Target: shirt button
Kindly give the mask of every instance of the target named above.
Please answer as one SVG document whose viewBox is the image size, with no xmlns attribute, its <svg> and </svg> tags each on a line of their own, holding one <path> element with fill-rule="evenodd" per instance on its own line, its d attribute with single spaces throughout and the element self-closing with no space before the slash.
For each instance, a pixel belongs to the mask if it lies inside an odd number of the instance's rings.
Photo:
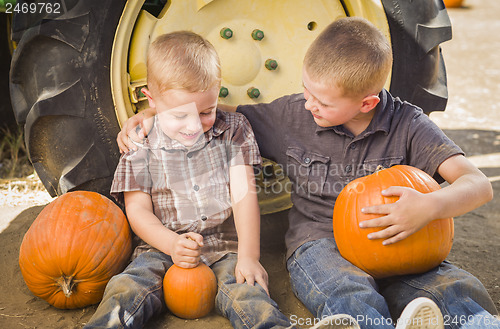
<svg viewBox="0 0 500 329">
<path fill-rule="evenodd" d="M 305 164 L 309 164 L 311 161 L 312 160 L 308 157 L 307 157 L 303 160 Z"/>
<path fill-rule="evenodd" d="M 202 214 L 201 219 L 202 221 L 206 221 L 208 219 L 207 216 L 203 215 Z"/>
<path fill-rule="evenodd" d="M 352 166 L 351 165 L 347 165 L 345 168 L 346 173 L 350 173 L 352 169 Z"/>
<path fill-rule="evenodd" d="M 193 156 L 193 154 L 192 153 L 188 153 L 187 156 L 188 158 L 192 158 Z"/>
<path fill-rule="evenodd" d="M 351 144 L 350 147 L 350 149 L 354 149 L 353 150 L 356 148 L 356 144 Z"/>
<path fill-rule="evenodd" d="M 200 189 L 198 185 L 194 185 L 193 188 L 196 192 L 197 191 Z"/>
</svg>

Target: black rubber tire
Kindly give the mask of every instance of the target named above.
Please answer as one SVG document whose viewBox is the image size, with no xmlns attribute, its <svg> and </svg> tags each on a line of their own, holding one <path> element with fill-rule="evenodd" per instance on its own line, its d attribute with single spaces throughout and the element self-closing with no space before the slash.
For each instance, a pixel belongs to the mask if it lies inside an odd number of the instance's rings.
<svg viewBox="0 0 500 329">
<path fill-rule="evenodd" d="M 74 190 L 89 190 L 108 195 L 111 182 L 119 157 L 119 152 L 115 141 L 119 128 L 112 101 L 109 74 L 111 49 L 116 28 L 124 7 L 124 0 L 66 0 L 62 3 L 67 12 L 59 16 L 53 15 L 38 16 L 20 15 L 14 17 L 12 38 L 20 43 L 13 57 L 10 79 L 11 97 L 17 121 L 25 126 L 25 138 L 31 161 L 45 186 L 53 197 Z M 394 54 L 394 64 L 391 88 L 393 94 L 420 106 L 426 111 L 444 110 L 447 98 L 446 76 L 438 44 L 451 38 L 451 26 L 442 0 L 411 1 L 403 0 L 382 0 L 389 24 Z"/>
<path fill-rule="evenodd" d="M 126 2 L 121 0 L 67 0 L 62 2 L 66 12 L 59 16 L 34 17 L 30 15 L 15 15 L 13 23 L 13 36 L 19 43 L 12 60 L 10 76 L 11 98 L 17 122 L 25 126 L 25 140 L 31 162 L 51 196 L 61 195 L 72 190 L 87 190 L 109 195 L 109 189 L 119 157 L 116 136 L 120 128 L 117 120 L 111 95 L 109 71 L 112 45 L 116 28 Z"/>
<path fill-rule="evenodd" d="M 13 112 L 10 100 L 9 89 L 9 75 L 11 55 L 10 53 L 9 46 L 8 33 L 9 33 L 7 21 L 8 19 L 7 14 L 0 14 L 0 97 L 2 100 L 0 103 L 0 128 L 4 129 L 8 129 L 13 132 L 16 131 L 17 125 Z M 1 137 L 1 130 L 0 135 Z"/>
<path fill-rule="evenodd" d="M 442 0 L 409 1 L 405 0 L 382 0 L 383 5 L 389 25 L 390 30 L 394 61 L 390 90 L 393 95 L 421 107 L 427 113 L 435 111 L 444 111 L 448 100 L 447 82 L 445 66 L 441 51 L 440 44 L 451 39 L 452 35 L 451 23 Z"/>
</svg>

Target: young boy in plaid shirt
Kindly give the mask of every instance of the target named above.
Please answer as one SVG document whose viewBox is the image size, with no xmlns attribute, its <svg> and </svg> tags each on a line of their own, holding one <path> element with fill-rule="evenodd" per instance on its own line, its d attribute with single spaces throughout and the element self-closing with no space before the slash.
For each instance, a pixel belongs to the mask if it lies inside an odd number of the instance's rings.
<svg viewBox="0 0 500 329">
<path fill-rule="evenodd" d="M 120 202 L 124 203 L 131 228 L 141 240 L 134 252 L 132 262 L 122 273 L 113 277 L 108 284 L 102 301 L 86 328 L 142 328 L 150 318 L 164 311 L 165 307 L 162 284 L 165 273 L 173 264 L 186 268 L 196 267 L 200 261 L 210 266 L 218 279 L 217 311 L 229 319 L 235 328 L 255 328 L 290 327 L 289 319 L 280 312 L 275 302 L 269 297 L 267 273 L 260 263 L 260 216 L 252 166 L 261 164 L 261 159 L 251 127 L 243 115 L 223 112 L 217 109 L 218 94 L 220 86 L 220 68 L 219 59 L 212 45 L 200 36 L 190 32 L 182 31 L 163 35 L 157 38 L 148 51 L 148 89 L 142 89 L 156 114 L 152 119 L 152 129 L 143 144 L 136 144 L 138 150 L 125 153 L 120 160 L 110 192 Z"/>
</svg>

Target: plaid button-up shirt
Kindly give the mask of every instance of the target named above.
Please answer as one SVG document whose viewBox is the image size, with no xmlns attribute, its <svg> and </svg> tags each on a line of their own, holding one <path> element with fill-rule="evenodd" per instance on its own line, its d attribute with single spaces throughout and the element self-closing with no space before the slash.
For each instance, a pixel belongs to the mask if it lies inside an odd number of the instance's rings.
<svg viewBox="0 0 500 329">
<path fill-rule="evenodd" d="M 134 191 L 142 191 L 151 195 L 154 213 L 166 227 L 177 233 L 194 232 L 204 235 L 204 243 L 201 259 L 205 263 L 210 265 L 228 253 L 237 251 L 237 237 L 232 214 L 229 184 L 229 167 L 237 165 L 259 165 L 261 161 L 260 154 L 250 125 L 243 115 L 236 113 L 227 113 L 217 110 L 216 119 L 213 127 L 189 149 L 178 142 L 167 137 L 162 131 L 156 121 L 144 143 L 139 145 L 138 151 L 130 151 L 122 156 L 118 165 L 111 188 L 111 193 L 119 202 L 123 203 L 123 192 Z M 140 253 L 155 249 L 141 240 L 132 257 L 137 257 Z"/>
</svg>

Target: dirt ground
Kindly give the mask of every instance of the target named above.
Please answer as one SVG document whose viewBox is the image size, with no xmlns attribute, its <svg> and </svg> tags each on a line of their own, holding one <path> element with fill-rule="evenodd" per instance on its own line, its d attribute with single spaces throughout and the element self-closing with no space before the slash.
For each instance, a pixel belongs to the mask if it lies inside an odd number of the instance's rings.
<svg viewBox="0 0 500 329">
<path fill-rule="evenodd" d="M 465 0 L 465 8 L 449 10 L 449 14 L 453 22 L 454 40 L 443 45 L 443 52 L 446 59 L 449 83 L 450 100 L 446 113 L 431 116 L 445 131 L 478 165 L 492 182 L 496 195 L 493 201 L 482 207 L 455 219 L 455 240 L 449 260 L 479 278 L 483 283 L 492 297 L 498 309 L 500 309 L 500 258 L 498 254 L 500 247 L 500 197 L 500 120 L 497 107 L 499 95 L 497 89 L 500 82 L 500 63 L 492 57 L 500 48 L 498 17 L 500 13 L 500 2 L 485 0 Z M 18 254 L 23 235 L 44 206 L 31 206 L 20 213 L 0 235 L 0 267 L 2 271 L 0 278 L 0 328 L 36 328 L 51 329 L 82 328 L 97 308 L 92 306 L 76 310 L 58 310 L 32 295 L 24 283 L 18 267 Z M 270 275 L 270 292 L 285 314 L 304 318 L 312 316 L 291 293 L 288 275 L 285 269 L 283 236 L 287 226 L 286 212 L 264 217 L 262 221 L 263 263 Z M 231 327 L 227 320 L 215 314 L 201 320 L 185 321 L 166 314 L 152 320 L 146 328 L 187 328 L 222 329 Z"/>
<path fill-rule="evenodd" d="M 82 328 L 95 311 L 96 305 L 76 310 L 58 310 L 30 293 L 23 280 L 18 267 L 18 252 L 24 234 L 44 206 L 35 206 L 27 209 L 17 216 L 5 231 L 0 234 L 0 245 L 4 247 L 0 252 L 0 268 L 4 269 L 0 281 L 0 328 L 32 328 L 55 329 Z M 496 200 L 480 208 L 455 220 L 455 239 L 452 251 L 448 259 L 458 266 L 470 272 L 481 280 L 489 292 L 498 308 L 500 308 L 500 282 L 498 275 L 500 264 L 498 253 L 500 242 L 498 235 L 500 231 L 500 223 L 497 219 L 500 212 L 500 202 Z M 262 262 L 270 276 L 270 294 L 288 317 L 294 315 L 298 318 L 313 318 L 310 314 L 291 292 L 288 274 L 285 269 L 283 236 L 287 226 L 286 212 L 262 217 L 262 239 L 263 253 Z M 214 313 L 201 320 L 182 320 L 169 314 L 165 314 L 152 320 L 146 328 L 225 329 L 231 328 L 229 321 Z M 493 183 L 496 191 L 500 193 L 500 180 Z M 496 175 L 500 174 L 498 169 Z M 495 137 L 500 136 L 499 132 Z"/>
</svg>

